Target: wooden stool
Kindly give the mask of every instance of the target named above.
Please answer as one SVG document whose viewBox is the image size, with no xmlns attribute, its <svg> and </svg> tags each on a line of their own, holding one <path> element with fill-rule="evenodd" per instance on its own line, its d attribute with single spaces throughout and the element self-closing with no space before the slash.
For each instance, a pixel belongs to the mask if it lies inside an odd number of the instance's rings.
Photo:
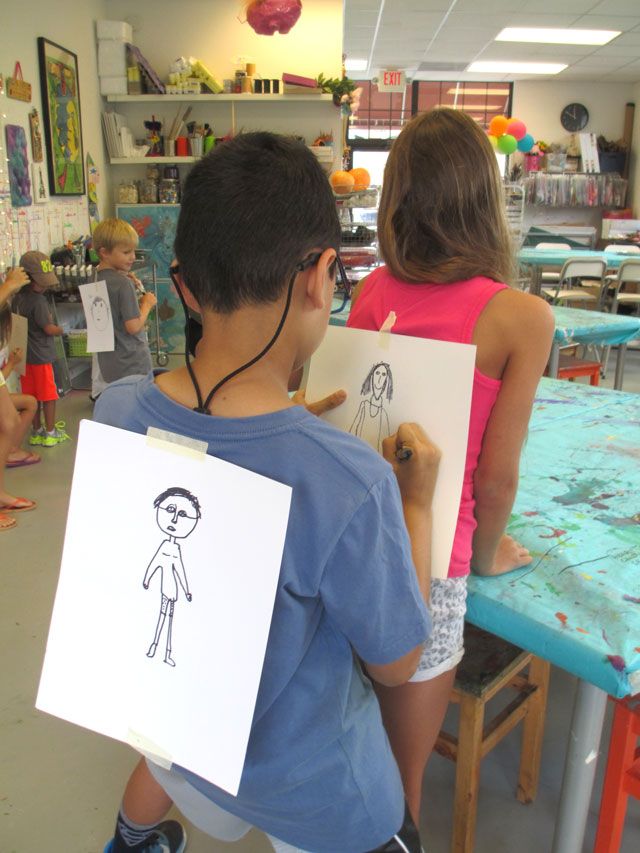
<svg viewBox="0 0 640 853">
<path fill-rule="evenodd" d="M 605 776 L 601 801 L 599 819 L 594 849 L 594 853 L 617 853 L 620 849 L 628 798 L 630 795 L 640 800 L 640 748 L 636 747 L 640 733 L 640 695 L 620 700 L 616 700 Z"/>
<path fill-rule="evenodd" d="M 466 623 L 465 628 L 465 654 L 458 668 L 451 701 L 461 704 L 458 737 L 441 730 L 435 748 L 439 754 L 457 763 L 452 846 L 453 853 L 471 853 L 474 843 L 481 760 L 523 719 L 523 738 L 517 792 L 516 797 L 523 803 L 530 803 L 535 799 L 538 783 L 550 665 L 545 661 L 493 635 Z M 485 704 L 505 687 L 515 690 L 516 695 L 509 704 L 485 725 Z M 528 666 L 528 673 L 522 672 Z"/>
</svg>

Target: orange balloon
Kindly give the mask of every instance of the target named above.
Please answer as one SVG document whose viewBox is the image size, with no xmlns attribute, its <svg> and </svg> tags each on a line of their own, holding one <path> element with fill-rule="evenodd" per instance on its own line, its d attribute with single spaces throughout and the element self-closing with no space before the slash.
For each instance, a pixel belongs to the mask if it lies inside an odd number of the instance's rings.
<svg viewBox="0 0 640 853">
<path fill-rule="evenodd" d="M 349 174 L 354 178 L 354 185 L 353 189 L 357 191 L 365 190 L 369 187 L 371 180 L 369 172 L 364 167 L 357 167 L 350 170 Z"/>
<path fill-rule="evenodd" d="M 338 194 L 345 194 L 353 191 L 355 183 L 355 179 L 349 172 L 343 171 L 335 171 L 330 176 L 330 182 L 335 193 Z"/>
<path fill-rule="evenodd" d="M 500 115 L 501 116 L 495 116 L 491 121 L 489 127 L 489 134 L 498 137 L 502 136 L 506 132 L 508 123 L 508 119 L 504 116 Z"/>
</svg>

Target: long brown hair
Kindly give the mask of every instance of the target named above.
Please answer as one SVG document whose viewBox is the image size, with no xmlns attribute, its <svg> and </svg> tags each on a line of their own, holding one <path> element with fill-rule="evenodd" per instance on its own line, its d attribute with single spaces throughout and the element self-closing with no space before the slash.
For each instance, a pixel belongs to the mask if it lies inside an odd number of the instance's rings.
<svg viewBox="0 0 640 853">
<path fill-rule="evenodd" d="M 494 152 L 485 134 L 473 119 L 464 112 L 447 108 L 439 108 L 416 116 L 406 125 L 393 145 L 386 164 L 378 218 L 379 243 L 383 259 L 395 277 L 410 283 L 449 283 L 481 275 L 503 282 L 512 280 L 514 261 L 505 213 L 504 193 Z"/>
<path fill-rule="evenodd" d="M 12 328 L 12 320 L 10 302 L 6 302 L 0 309 L 0 348 L 4 347 L 8 342 Z"/>
</svg>

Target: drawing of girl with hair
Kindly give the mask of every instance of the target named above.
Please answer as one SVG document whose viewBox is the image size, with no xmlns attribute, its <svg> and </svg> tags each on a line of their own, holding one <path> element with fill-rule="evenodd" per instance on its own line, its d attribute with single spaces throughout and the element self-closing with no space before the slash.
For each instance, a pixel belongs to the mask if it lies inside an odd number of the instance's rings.
<svg viewBox="0 0 640 853">
<path fill-rule="evenodd" d="M 360 437 L 378 450 L 382 451 L 382 441 L 391 434 L 388 415 L 384 405 L 386 401 L 391 401 L 393 396 L 393 379 L 390 365 L 385 362 L 377 362 L 370 370 L 361 387 L 361 395 L 366 397 L 360 404 L 357 414 L 349 431 Z"/>
</svg>

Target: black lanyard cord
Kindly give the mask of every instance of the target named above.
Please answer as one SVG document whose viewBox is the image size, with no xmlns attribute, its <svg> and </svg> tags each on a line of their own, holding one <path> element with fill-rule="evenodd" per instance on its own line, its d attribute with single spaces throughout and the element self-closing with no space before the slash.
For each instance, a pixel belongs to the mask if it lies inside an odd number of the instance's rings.
<svg viewBox="0 0 640 853">
<path fill-rule="evenodd" d="M 196 394 L 198 405 L 193 411 L 204 414 L 210 415 L 209 406 L 214 396 L 220 388 L 230 380 L 256 363 L 272 348 L 281 332 L 288 314 L 292 298 L 294 284 L 298 273 L 311 264 L 306 261 L 298 265 L 289 282 L 285 306 L 277 328 L 273 336 L 260 353 L 244 364 L 228 374 L 215 385 L 203 402 L 201 391 L 190 362 L 189 317 L 188 309 L 180 286 L 174 281 L 185 315 L 187 331 L 187 338 L 185 350 L 185 362 Z"/>
</svg>

